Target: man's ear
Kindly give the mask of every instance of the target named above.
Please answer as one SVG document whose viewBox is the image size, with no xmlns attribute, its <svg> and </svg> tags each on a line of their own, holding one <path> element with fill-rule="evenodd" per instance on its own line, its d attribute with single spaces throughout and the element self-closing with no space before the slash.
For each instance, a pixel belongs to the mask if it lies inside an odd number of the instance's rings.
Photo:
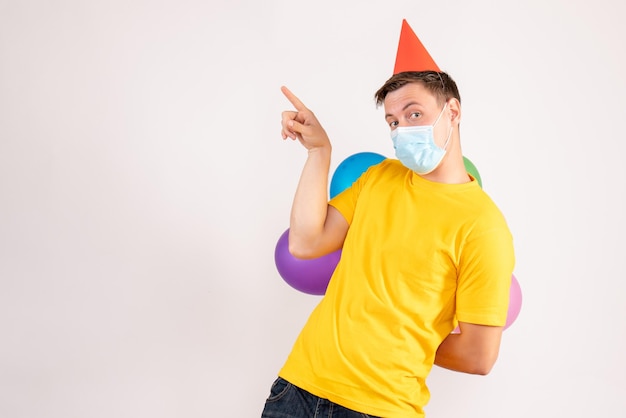
<svg viewBox="0 0 626 418">
<path fill-rule="evenodd" d="M 460 124 L 461 116 L 461 108 L 459 100 L 455 98 L 451 98 L 450 100 L 449 98 L 449 109 L 451 117 L 451 122 L 456 125 Z"/>
</svg>

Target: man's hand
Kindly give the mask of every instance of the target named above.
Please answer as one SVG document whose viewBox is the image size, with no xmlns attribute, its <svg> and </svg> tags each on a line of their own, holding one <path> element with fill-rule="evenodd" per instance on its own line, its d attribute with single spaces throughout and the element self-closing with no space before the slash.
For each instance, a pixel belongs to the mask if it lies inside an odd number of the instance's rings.
<svg viewBox="0 0 626 418">
<path fill-rule="evenodd" d="M 326 133 L 313 113 L 287 88 L 283 86 L 281 90 L 294 107 L 296 111 L 286 111 L 282 112 L 282 129 L 281 134 L 283 139 L 291 138 L 293 140 L 298 139 L 303 146 L 310 151 L 317 148 L 330 147 L 330 142 Z"/>
</svg>

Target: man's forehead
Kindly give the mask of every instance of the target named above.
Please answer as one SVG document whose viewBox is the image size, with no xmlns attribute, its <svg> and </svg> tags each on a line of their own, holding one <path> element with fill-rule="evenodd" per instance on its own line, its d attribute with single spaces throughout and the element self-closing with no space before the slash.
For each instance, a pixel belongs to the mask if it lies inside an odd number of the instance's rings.
<svg viewBox="0 0 626 418">
<path fill-rule="evenodd" d="M 385 110 L 393 108 L 397 111 L 397 107 L 404 109 L 413 105 L 426 106 L 436 105 L 437 103 L 436 97 L 422 85 L 415 83 L 411 83 L 387 94 L 383 103 Z"/>
</svg>

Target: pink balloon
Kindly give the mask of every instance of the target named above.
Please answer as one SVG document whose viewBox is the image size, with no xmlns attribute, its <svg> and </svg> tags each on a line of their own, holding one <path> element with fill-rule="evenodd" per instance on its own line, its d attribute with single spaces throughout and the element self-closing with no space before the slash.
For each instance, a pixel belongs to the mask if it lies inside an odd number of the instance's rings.
<svg viewBox="0 0 626 418">
<path fill-rule="evenodd" d="M 290 254 L 288 247 L 289 245 L 288 240 L 289 228 L 280 236 L 275 249 L 275 261 L 277 269 L 282 278 L 293 288 L 307 294 L 318 295 L 324 295 L 331 277 L 339 261 L 341 254 L 341 249 L 318 258 L 312 259 L 299 259 Z"/>
<path fill-rule="evenodd" d="M 512 275 L 512 278 L 510 290 L 510 298 L 508 311 L 507 316 L 506 323 L 504 327 L 505 330 L 511 326 L 517 318 L 521 310 L 522 302 L 522 293 L 520 285 L 518 281 L 514 275 Z"/>
</svg>

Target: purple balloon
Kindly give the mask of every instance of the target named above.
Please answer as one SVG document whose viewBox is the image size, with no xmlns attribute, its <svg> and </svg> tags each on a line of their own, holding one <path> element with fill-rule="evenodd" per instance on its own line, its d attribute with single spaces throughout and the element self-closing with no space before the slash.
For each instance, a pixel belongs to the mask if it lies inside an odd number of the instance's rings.
<svg viewBox="0 0 626 418">
<path fill-rule="evenodd" d="M 312 259 L 299 259 L 290 254 L 288 247 L 288 240 L 289 228 L 280 236 L 275 249 L 275 261 L 277 269 L 282 278 L 293 288 L 304 293 L 315 295 L 324 295 L 330 279 L 339 261 L 341 254 L 341 249 L 320 257 Z"/>
</svg>

